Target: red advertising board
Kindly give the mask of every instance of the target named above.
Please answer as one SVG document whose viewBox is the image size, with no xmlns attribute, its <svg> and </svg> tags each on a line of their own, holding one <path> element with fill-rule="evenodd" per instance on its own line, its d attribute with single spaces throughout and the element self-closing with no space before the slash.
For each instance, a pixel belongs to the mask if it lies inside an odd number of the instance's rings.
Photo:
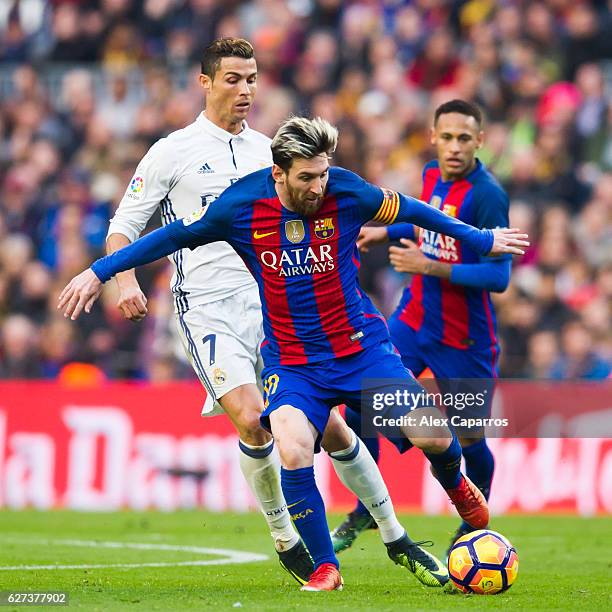
<svg viewBox="0 0 612 612">
<path fill-rule="evenodd" d="M 32 507 L 44 508 L 61 507 L 96 510 L 157 508 L 167 510 L 200 506 L 213 510 L 245 510 L 255 506 L 240 472 L 235 432 L 226 417 L 201 418 L 200 411 L 205 396 L 200 386 L 191 383 L 162 385 L 111 383 L 91 388 L 68 388 L 55 383 L 3 383 L 0 387 L 0 506 L 13 508 Z M 495 438 L 490 441 L 496 457 L 496 472 L 492 497 L 492 512 L 525 511 L 567 511 L 585 515 L 612 512 L 612 440 L 608 438 L 541 439 Z M 433 513 L 450 511 L 445 494 L 430 474 L 421 452 L 413 450 L 401 456 L 387 443 L 383 443 L 381 467 L 396 507 Z M 346 509 L 352 502 L 351 496 L 339 483 L 325 454 L 317 456 L 316 469 L 319 485 L 330 509 Z"/>
</svg>

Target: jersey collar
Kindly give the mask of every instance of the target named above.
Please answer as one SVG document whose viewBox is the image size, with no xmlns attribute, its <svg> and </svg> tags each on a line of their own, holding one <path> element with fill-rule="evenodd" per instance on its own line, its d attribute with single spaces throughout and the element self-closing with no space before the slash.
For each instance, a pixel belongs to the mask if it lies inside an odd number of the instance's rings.
<svg viewBox="0 0 612 612">
<path fill-rule="evenodd" d="M 250 129 L 246 121 L 243 121 L 243 130 L 238 134 L 232 134 L 221 128 L 212 122 L 201 112 L 195 122 L 205 131 L 211 135 L 221 140 L 225 143 L 229 143 L 232 139 L 239 138 L 243 138 L 248 135 Z"/>
<path fill-rule="evenodd" d="M 477 174 L 485 169 L 485 165 L 477 158 L 475 158 L 476 164 L 474 168 L 465 178 L 472 178 Z"/>
</svg>

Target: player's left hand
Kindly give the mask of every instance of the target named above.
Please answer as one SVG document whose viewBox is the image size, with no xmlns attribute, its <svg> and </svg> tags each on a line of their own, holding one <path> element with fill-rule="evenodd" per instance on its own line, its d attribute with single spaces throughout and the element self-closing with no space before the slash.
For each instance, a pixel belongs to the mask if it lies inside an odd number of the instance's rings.
<svg viewBox="0 0 612 612">
<path fill-rule="evenodd" d="M 91 310 L 92 306 L 101 293 L 103 285 L 91 268 L 89 268 L 73 278 L 60 294 L 57 307 L 59 310 L 64 309 L 64 317 L 69 317 L 73 320 L 77 319 L 83 310 L 88 314 Z"/>
<path fill-rule="evenodd" d="M 400 241 L 405 247 L 391 246 L 389 249 L 389 258 L 392 265 L 397 272 L 401 272 L 415 274 L 422 274 L 426 273 L 427 266 L 430 260 L 426 257 L 416 243 L 408 239 L 403 238 Z"/>
<path fill-rule="evenodd" d="M 494 240 L 492 248 L 488 255 L 499 255 L 509 253 L 522 255 L 526 252 L 520 247 L 527 247 L 531 244 L 527 240 L 529 236 L 517 228 L 497 228 L 492 230 L 494 235 Z"/>
</svg>

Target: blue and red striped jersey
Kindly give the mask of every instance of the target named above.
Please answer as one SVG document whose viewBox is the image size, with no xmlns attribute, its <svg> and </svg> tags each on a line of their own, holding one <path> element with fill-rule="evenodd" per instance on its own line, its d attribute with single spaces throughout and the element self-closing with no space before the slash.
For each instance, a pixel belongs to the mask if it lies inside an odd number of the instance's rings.
<svg viewBox="0 0 612 612">
<path fill-rule="evenodd" d="M 265 340 L 262 344 L 262 355 L 266 365 L 300 365 L 351 355 L 388 338 L 388 331 L 384 319 L 360 287 L 358 280 L 359 258 L 356 241 L 361 225 L 371 220 L 389 224 L 396 220 L 407 221 L 448 233 L 468 242 L 482 254 L 489 252 L 493 244 L 493 232 L 475 229 L 447 216 L 418 200 L 369 184 L 355 173 L 332 166 L 321 208 L 311 217 L 304 217 L 283 206 L 276 193 L 273 177 L 269 168 L 245 176 L 230 187 L 203 213 L 203 209 L 182 220 L 171 223 L 141 238 L 127 247 L 95 262 L 92 268 L 102 281 L 118 272 L 152 260 L 184 247 L 192 248 L 215 241 L 228 241 L 242 258 L 258 284 L 263 311 Z M 228 317 L 240 315 L 228 312 Z"/>
<path fill-rule="evenodd" d="M 486 289 L 469 287 L 453 283 L 449 280 L 433 276 L 417 274 L 413 276 L 410 286 L 404 290 L 399 307 L 399 318 L 417 332 L 423 340 L 434 340 L 459 349 L 486 347 L 497 344 L 495 311 L 489 293 Z M 479 228 L 509 227 L 508 197 L 493 175 L 477 159 L 476 168 L 461 180 L 444 182 L 442 178 L 437 160 L 428 163 L 424 168 L 421 198 L 432 206 L 455 218 Z M 443 234 L 422 229 L 417 240 L 424 255 L 432 259 L 450 264 L 475 263 L 486 260 L 467 245 Z M 502 259 L 511 259 L 511 255 L 504 255 Z"/>
<path fill-rule="evenodd" d="M 263 311 L 265 339 L 262 345 L 262 356 L 266 365 L 290 365 L 305 364 L 350 355 L 379 342 L 388 336 L 384 319 L 358 284 L 359 255 L 355 245 L 359 229 L 366 218 L 372 218 L 385 200 L 388 210 L 388 220 L 395 219 L 399 205 L 398 195 L 390 191 L 388 195 L 348 172 L 333 168 L 330 173 L 326 195 L 318 213 L 312 217 L 304 217 L 284 207 L 276 194 L 270 170 L 254 175 L 246 192 L 253 196 L 251 206 L 237 206 L 232 220 L 230 241 L 258 283 Z"/>
</svg>

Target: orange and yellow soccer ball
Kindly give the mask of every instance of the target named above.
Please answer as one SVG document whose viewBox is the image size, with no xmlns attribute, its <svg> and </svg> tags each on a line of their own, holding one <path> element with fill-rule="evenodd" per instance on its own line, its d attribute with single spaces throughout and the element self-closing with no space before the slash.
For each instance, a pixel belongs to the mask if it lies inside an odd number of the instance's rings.
<svg viewBox="0 0 612 612">
<path fill-rule="evenodd" d="M 458 589 L 465 593 L 488 594 L 495 594 L 505 591 L 515 582 L 518 571 L 518 557 L 516 551 L 510 542 L 501 534 L 488 530 L 478 530 L 463 536 L 454 543 L 450 551 L 448 561 L 448 569 L 451 580 Z"/>
</svg>

